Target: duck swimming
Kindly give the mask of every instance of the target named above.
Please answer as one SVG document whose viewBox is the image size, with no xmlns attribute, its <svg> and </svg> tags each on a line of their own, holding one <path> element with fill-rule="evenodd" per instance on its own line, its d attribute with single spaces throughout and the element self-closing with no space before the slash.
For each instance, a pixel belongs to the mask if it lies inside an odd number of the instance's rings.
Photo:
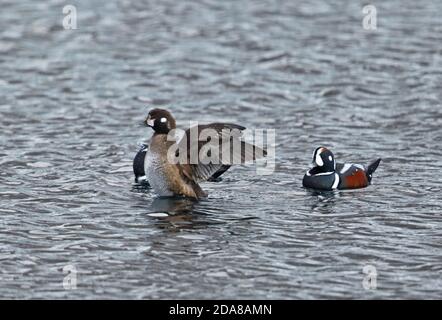
<svg viewBox="0 0 442 320">
<path fill-rule="evenodd" d="M 154 133 L 149 143 L 149 149 L 144 154 L 144 171 L 146 180 L 159 196 L 184 196 L 197 199 L 207 196 L 198 183 L 204 181 L 214 176 L 217 177 L 227 170 L 231 165 L 244 163 L 266 156 L 266 151 L 239 139 L 245 127 L 239 125 L 226 123 L 213 123 L 205 125 L 200 125 L 187 129 L 182 139 L 177 142 L 170 138 L 172 131 L 176 129 L 176 121 L 169 111 L 157 108 L 150 111 L 145 121 L 146 125 L 153 129 Z M 204 132 L 212 133 L 207 139 L 199 139 Z M 192 134 L 197 133 L 197 141 L 192 141 Z M 234 148 L 235 143 L 241 147 L 239 153 Z M 176 160 L 179 156 L 180 162 L 172 161 L 174 155 Z M 198 159 L 191 158 L 193 154 L 198 154 Z M 222 154 L 229 154 L 228 159 Z M 212 161 L 216 158 L 220 161 Z M 216 145 L 216 149 L 211 148 Z"/>
<path fill-rule="evenodd" d="M 140 147 L 134 158 L 133 163 L 133 170 L 135 178 L 135 183 L 145 186 L 150 186 L 146 178 L 145 170 L 144 166 L 146 154 L 148 151 L 149 145 L 143 142 Z M 228 170 L 232 166 L 228 165 L 223 165 L 220 169 L 213 174 L 207 181 L 214 182 L 220 180 L 220 176 Z"/>
<path fill-rule="evenodd" d="M 315 150 L 313 156 L 313 168 L 306 172 L 303 179 L 303 186 L 307 188 L 322 190 L 332 190 L 337 189 L 341 190 L 348 189 L 354 189 L 367 187 L 371 182 L 373 174 L 381 162 L 380 158 L 372 162 L 366 167 L 359 164 L 336 163 L 333 153 L 328 149 L 324 147 L 320 147 Z"/>
</svg>

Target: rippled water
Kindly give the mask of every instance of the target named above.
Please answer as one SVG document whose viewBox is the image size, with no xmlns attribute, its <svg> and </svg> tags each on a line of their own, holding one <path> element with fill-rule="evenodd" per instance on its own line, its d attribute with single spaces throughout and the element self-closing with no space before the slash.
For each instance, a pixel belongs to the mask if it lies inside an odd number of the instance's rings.
<svg viewBox="0 0 442 320">
<path fill-rule="evenodd" d="M 62 25 L 64 1 L 23 1 L 3 0 L 0 15 L 0 196 L 0 298 L 436 298 L 441 298 L 442 246 L 441 189 L 442 89 L 442 3 L 438 1 L 390 1 L 377 3 L 378 29 L 370 32 L 362 28 L 364 1 L 230 1 L 77 1 L 78 30 L 64 30 Z M 130 165 L 139 143 L 148 139 L 152 132 L 138 125 L 152 106 L 164 106 L 172 110 L 182 127 L 191 120 L 236 122 L 249 128 L 276 128 L 276 172 L 270 176 L 256 176 L 254 166 L 236 167 L 225 174 L 222 182 L 202 184 L 211 197 L 200 202 L 156 198 L 152 191 L 135 186 Z M 328 145 L 340 160 L 367 163 L 378 156 L 384 158 L 371 187 L 357 191 L 316 194 L 301 188 L 301 180 L 315 146 Z M 371 265 L 377 269 L 377 290 L 363 289 L 363 266 Z M 77 290 L 63 289 L 64 269 L 67 265 L 77 269 Z"/>
</svg>

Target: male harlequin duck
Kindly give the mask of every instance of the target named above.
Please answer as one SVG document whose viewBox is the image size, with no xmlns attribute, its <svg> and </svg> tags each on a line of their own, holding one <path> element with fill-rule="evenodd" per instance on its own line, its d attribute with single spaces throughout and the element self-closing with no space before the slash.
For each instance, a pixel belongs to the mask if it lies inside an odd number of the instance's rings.
<svg viewBox="0 0 442 320">
<path fill-rule="evenodd" d="M 177 142 L 167 136 L 176 128 L 175 119 L 169 111 L 162 109 L 152 109 L 145 120 L 146 125 L 154 130 L 154 134 L 150 140 L 148 152 L 145 152 L 145 158 L 144 167 L 146 179 L 155 192 L 161 196 L 184 196 L 197 199 L 207 196 L 198 183 L 207 180 L 213 176 L 217 177 L 227 170 L 233 164 L 242 163 L 264 157 L 267 152 L 264 150 L 239 139 L 245 127 L 236 124 L 216 123 L 201 125 L 186 130 L 182 139 Z M 218 145 L 218 157 L 223 161 L 212 161 L 211 152 L 201 152 L 214 145 Z M 209 139 L 200 142 L 198 138 L 204 129 L 210 130 L 211 134 Z M 171 161 L 170 156 L 173 152 L 177 156 L 183 156 L 185 161 Z M 238 154 L 233 142 L 237 142 L 241 147 Z M 230 156 L 228 161 L 221 155 L 226 152 Z M 192 141 L 194 134 L 196 129 L 196 141 Z M 197 159 L 192 158 L 193 154 L 197 154 Z M 235 134 L 226 134 L 226 132 L 235 132 Z M 186 151 L 180 154 L 181 150 Z"/>
<path fill-rule="evenodd" d="M 332 152 L 326 148 L 320 147 L 314 151 L 313 158 L 314 167 L 306 173 L 303 179 L 303 187 L 322 190 L 345 189 L 352 189 L 363 188 L 371 184 L 372 176 L 382 159 L 378 159 L 371 163 L 367 168 L 362 165 L 356 164 L 344 164 L 336 163 Z"/>
<path fill-rule="evenodd" d="M 148 150 L 148 145 L 143 143 L 140 148 L 135 157 L 133 161 L 133 170 L 135 177 L 135 183 L 141 184 L 148 185 L 146 178 L 144 167 L 145 157 Z"/>
</svg>

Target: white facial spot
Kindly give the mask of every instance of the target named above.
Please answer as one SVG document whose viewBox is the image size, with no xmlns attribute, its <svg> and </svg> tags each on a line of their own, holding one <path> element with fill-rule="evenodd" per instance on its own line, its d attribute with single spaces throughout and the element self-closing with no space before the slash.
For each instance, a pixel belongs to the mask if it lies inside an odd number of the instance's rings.
<svg viewBox="0 0 442 320">
<path fill-rule="evenodd" d="M 322 159 L 320 155 L 321 154 L 323 149 L 322 149 L 318 150 L 318 151 L 315 158 L 315 163 L 319 166 L 323 166 L 324 164 Z"/>
<path fill-rule="evenodd" d="M 147 121 L 147 125 L 151 127 L 155 126 L 154 125 L 154 119 L 149 118 Z"/>
<path fill-rule="evenodd" d="M 167 119 L 163 117 L 163 118 L 160 119 L 161 123 L 163 123 L 167 122 Z"/>
<path fill-rule="evenodd" d="M 332 156 L 329 156 L 329 161 L 332 161 Z"/>
</svg>

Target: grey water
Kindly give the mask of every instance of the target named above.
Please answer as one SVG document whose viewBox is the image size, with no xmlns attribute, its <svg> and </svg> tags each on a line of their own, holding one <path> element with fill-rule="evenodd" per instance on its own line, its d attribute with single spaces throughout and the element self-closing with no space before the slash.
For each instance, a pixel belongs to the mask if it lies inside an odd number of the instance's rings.
<svg viewBox="0 0 442 320">
<path fill-rule="evenodd" d="M 442 1 L 376 1 L 377 29 L 363 29 L 364 1 L 205 1 L 130 1 L 126 0 L 66 1 L 1 0 L 0 19 L 0 298 L 113 299 L 220 299 L 369 299 L 442 298 L 442 217 L 441 213 L 442 153 Z M 257 175 L 254 165 L 238 166 L 228 171 L 220 181 L 201 184 L 210 196 L 202 201 L 157 198 L 150 189 L 134 185 L 131 164 L 140 142 L 147 141 L 153 132 L 139 125 L 153 106 L 171 110 L 182 128 L 192 120 L 203 122 L 224 121 L 240 124 L 250 129 L 275 128 L 275 172 L 270 175 Z M 338 160 L 365 164 L 378 157 L 384 158 L 367 189 L 316 194 L 301 187 L 302 176 L 308 168 L 313 150 L 321 144 L 330 148 Z M 77 30 L 65 30 L 63 7 L 69 3 L 77 8 Z"/>
</svg>

